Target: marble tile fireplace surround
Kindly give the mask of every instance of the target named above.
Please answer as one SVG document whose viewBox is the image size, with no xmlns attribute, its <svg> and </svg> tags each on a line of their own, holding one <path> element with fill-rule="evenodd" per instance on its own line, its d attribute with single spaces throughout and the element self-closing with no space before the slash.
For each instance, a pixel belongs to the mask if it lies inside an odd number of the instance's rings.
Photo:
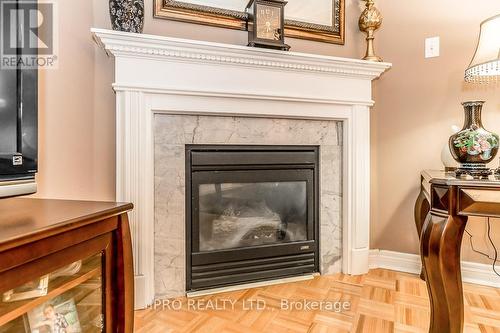
<svg viewBox="0 0 500 333">
<path fill-rule="evenodd" d="M 320 147 L 320 235 L 320 270 L 324 275 L 341 272 L 342 242 L 341 227 L 342 183 L 342 122 L 331 120 L 318 120 L 239 117 L 159 114 L 154 118 L 155 156 L 155 290 L 156 296 L 173 297 L 184 294 L 186 290 L 185 223 L 185 181 L 186 177 L 185 144 L 234 145 L 260 145 L 279 146 L 302 145 L 316 145 Z"/>
<path fill-rule="evenodd" d="M 370 156 L 369 112 L 372 105 L 371 83 L 391 66 L 387 63 L 375 63 L 351 59 L 261 49 L 148 35 L 133 34 L 92 28 L 94 39 L 115 61 L 116 123 L 116 200 L 134 202 L 135 208 L 130 217 L 134 254 L 136 307 L 141 308 L 151 304 L 155 297 L 170 297 L 184 294 L 186 286 L 185 222 L 186 218 L 186 144 L 273 145 L 303 145 L 318 146 L 320 151 L 319 198 L 320 252 L 319 268 L 323 275 L 341 271 L 348 274 L 362 274 L 368 271 L 369 238 Z"/>
</svg>

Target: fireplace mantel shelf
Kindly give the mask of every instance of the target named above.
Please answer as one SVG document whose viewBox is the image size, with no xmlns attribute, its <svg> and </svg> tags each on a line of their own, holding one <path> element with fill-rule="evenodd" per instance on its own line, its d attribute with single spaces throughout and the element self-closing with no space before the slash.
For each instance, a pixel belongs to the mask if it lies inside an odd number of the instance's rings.
<svg viewBox="0 0 500 333">
<path fill-rule="evenodd" d="M 248 47 L 244 46 L 183 39 L 152 35 L 129 33 L 99 29 L 91 29 L 96 41 L 109 55 L 125 57 L 138 57 L 148 59 L 175 59 L 181 61 L 194 61 L 202 63 L 221 63 L 239 66 L 264 67 L 287 71 L 313 72 L 371 79 L 377 78 L 385 71 L 391 67 L 391 63 L 373 62 L 355 59 L 294 52 L 285 52 L 276 50 Z"/>
<path fill-rule="evenodd" d="M 370 217 L 370 108 L 374 103 L 372 99 L 372 81 L 392 66 L 388 63 L 379 63 L 353 59 L 245 47 L 241 46 L 97 29 L 92 29 L 93 38 L 114 60 L 115 79 L 113 84 L 116 94 L 116 201 L 134 202 L 135 209 L 130 215 L 133 244 L 137 307 L 145 307 L 153 301 L 155 294 L 154 266 L 155 180 L 155 155 L 154 120 L 156 115 L 179 115 L 278 118 L 339 121 L 343 122 L 342 139 L 342 272 L 349 274 L 362 274 L 368 271 Z"/>
</svg>

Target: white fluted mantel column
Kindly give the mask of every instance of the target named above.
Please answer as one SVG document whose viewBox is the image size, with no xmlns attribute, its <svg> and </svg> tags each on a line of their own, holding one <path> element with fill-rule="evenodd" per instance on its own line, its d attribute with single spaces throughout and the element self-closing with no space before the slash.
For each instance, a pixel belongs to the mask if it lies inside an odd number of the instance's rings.
<svg viewBox="0 0 500 333">
<path fill-rule="evenodd" d="M 245 47 L 241 46 L 112 31 L 92 28 L 93 38 L 109 55 L 115 57 L 115 81 L 113 85 L 116 92 L 117 161 L 117 200 L 134 202 L 135 208 L 130 217 L 134 249 L 134 267 L 136 278 L 136 307 L 141 308 L 151 304 L 154 298 L 154 152 L 153 121 L 155 114 L 224 115 L 230 116 L 335 120 L 342 121 L 344 125 L 343 188 L 343 272 L 349 274 L 362 274 L 368 271 L 370 220 L 370 108 L 372 104 L 372 82 L 392 65 L 361 60 Z"/>
</svg>

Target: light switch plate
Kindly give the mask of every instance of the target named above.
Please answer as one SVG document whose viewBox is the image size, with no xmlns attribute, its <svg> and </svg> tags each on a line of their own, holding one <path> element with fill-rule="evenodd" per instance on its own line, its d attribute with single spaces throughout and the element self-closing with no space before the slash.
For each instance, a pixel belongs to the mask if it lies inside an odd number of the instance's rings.
<svg viewBox="0 0 500 333">
<path fill-rule="evenodd" d="M 425 58 L 439 57 L 440 53 L 440 37 L 431 37 L 425 39 Z"/>
</svg>

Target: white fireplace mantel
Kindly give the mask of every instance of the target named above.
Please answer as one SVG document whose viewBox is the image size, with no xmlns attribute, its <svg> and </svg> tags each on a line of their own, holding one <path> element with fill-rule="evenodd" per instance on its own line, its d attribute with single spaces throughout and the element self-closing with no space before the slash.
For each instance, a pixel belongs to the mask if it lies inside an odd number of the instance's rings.
<svg viewBox="0 0 500 333">
<path fill-rule="evenodd" d="M 368 269 L 370 217 L 370 108 L 373 104 L 371 82 L 392 66 L 391 64 L 292 52 L 286 52 L 215 43 L 97 29 L 91 29 L 94 39 L 115 61 L 116 121 L 116 200 L 134 202 L 135 208 L 130 216 L 134 249 L 134 263 L 136 290 L 136 307 L 143 307 L 151 303 L 154 297 L 154 153 L 153 118 L 155 114 L 179 114 L 216 115 L 335 120 L 343 121 L 344 150 L 343 161 L 343 273 L 356 275 L 366 273 Z"/>
</svg>

